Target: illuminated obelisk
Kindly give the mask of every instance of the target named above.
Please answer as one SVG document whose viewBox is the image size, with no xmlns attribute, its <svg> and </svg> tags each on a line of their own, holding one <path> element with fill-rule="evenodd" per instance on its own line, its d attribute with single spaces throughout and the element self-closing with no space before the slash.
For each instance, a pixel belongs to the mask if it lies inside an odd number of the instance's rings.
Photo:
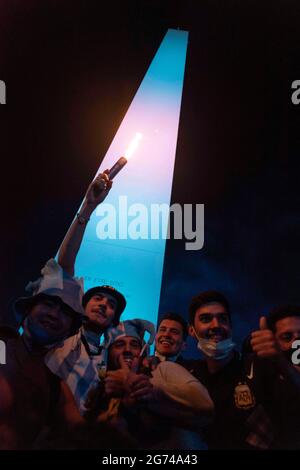
<svg viewBox="0 0 300 470">
<path fill-rule="evenodd" d="M 122 319 L 140 317 L 156 322 L 158 311 L 166 240 L 161 237 L 157 239 L 150 239 L 157 227 L 151 227 L 151 204 L 170 204 L 181 102 L 188 37 L 188 32 L 170 29 L 165 36 L 129 108 L 102 162 L 97 174 L 107 168 L 111 168 L 118 158 L 124 155 L 133 138 L 136 143 L 132 157 L 116 177 L 111 191 L 103 205 L 98 206 L 89 223 L 76 261 L 75 270 L 76 275 L 84 278 L 85 290 L 96 285 L 109 284 L 121 291 L 127 299 L 127 306 Z M 165 220 L 159 233 L 166 234 L 167 224 Z M 146 237 L 145 229 L 148 222 L 148 239 Z"/>
</svg>

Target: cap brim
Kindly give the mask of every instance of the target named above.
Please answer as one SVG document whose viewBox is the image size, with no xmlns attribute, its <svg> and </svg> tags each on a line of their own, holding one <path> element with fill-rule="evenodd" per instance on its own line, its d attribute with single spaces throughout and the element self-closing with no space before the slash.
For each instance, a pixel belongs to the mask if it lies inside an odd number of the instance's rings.
<svg viewBox="0 0 300 470">
<path fill-rule="evenodd" d="M 97 286 L 90 289 L 84 294 L 83 299 L 83 305 L 85 306 L 92 297 L 98 293 L 103 293 L 108 294 L 115 298 L 118 304 L 118 306 L 117 310 L 120 316 L 124 310 L 126 306 L 126 300 L 124 296 L 118 291 L 116 289 L 112 288 L 109 286 Z"/>
</svg>

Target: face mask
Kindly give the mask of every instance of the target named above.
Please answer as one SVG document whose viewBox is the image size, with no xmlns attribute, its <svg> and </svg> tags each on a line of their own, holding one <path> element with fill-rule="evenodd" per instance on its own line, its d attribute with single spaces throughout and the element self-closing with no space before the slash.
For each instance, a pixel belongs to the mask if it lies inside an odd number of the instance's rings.
<svg viewBox="0 0 300 470">
<path fill-rule="evenodd" d="M 57 346 L 61 343 L 64 338 L 60 336 L 56 337 L 54 336 L 50 338 L 47 332 L 40 326 L 36 324 L 32 320 L 30 316 L 25 318 L 22 326 L 23 328 L 23 337 L 26 343 L 30 349 L 37 347 L 40 348 L 51 349 L 55 346 Z"/>
<path fill-rule="evenodd" d="M 206 356 L 217 360 L 221 360 L 229 356 L 235 345 L 232 341 L 231 337 L 226 339 L 219 342 L 214 341 L 209 339 L 199 338 L 194 329 L 194 332 L 198 340 L 198 344 L 197 345 L 198 349 L 202 351 Z"/>
<path fill-rule="evenodd" d="M 219 360 L 226 358 L 230 354 L 234 347 L 236 343 L 233 343 L 231 338 L 218 342 L 217 343 L 211 340 L 204 339 L 199 337 L 197 347 L 207 356 L 214 359 Z"/>
</svg>

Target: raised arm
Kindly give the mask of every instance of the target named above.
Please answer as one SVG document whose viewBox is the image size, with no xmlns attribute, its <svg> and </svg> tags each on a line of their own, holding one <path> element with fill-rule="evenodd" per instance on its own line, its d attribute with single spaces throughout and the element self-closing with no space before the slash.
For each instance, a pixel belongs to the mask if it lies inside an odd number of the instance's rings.
<svg viewBox="0 0 300 470">
<path fill-rule="evenodd" d="M 108 169 L 105 172 L 98 175 L 88 188 L 80 211 L 75 218 L 66 235 L 59 250 L 58 258 L 58 262 L 65 271 L 72 276 L 74 275 L 74 268 L 77 255 L 80 248 L 87 224 L 91 215 L 97 206 L 102 202 L 103 202 L 110 190 L 113 182 L 108 178 Z"/>
</svg>

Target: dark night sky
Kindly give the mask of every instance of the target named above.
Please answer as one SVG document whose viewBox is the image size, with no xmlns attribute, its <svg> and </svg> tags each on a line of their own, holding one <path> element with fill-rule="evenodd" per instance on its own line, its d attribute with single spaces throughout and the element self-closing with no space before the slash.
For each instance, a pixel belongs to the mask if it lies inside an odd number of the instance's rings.
<svg viewBox="0 0 300 470">
<path fill-rule="evenodd" d="M 183 242 L 169 241 L 167 245 L 161 300 L 161 312 L 172 309 L 186 314 L 190 297 L 203 289 L 215 288 L 225 292 L 232 304 L 237 339 L 256 326 L 259 315 L 278 303 L 299 302 L 299 200 L 300 106 L 291 104 L 291 82 L 300 78 L 300 5 L 298 1 L 263 2 L 230 0 L 180 1 L 142 1 L 112 2 L 104 8 L 100 1 L 0 1 L 0 79 L 5 80 L 7 88 L 7 104 L 0 107 L 2 180 L 1 209 L 2 249 L 1 310 L 7 316 L 13 298 L 23 294 L 25 284 L 36 277 L 45 261 L 55 254 L 88 185 L 95 173 L 167 29 L 180 27 L 190 32 L 172 198 L 173 203 L 205 203 L 205 247 L 198 252 L 185 252 Z"/>
</svg>

